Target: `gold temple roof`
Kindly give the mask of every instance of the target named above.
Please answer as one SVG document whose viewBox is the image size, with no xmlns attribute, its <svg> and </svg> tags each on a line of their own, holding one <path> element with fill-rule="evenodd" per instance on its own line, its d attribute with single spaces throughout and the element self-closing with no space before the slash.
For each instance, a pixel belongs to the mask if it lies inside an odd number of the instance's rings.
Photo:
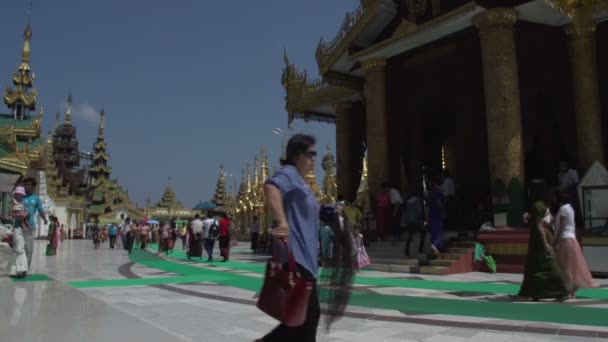
<svg viewBox="0 0 608 342">
<path fill-rule="evenodd" d="M 335 113 L 334 104 L 344 100 L 361 98 L 363 89 L 363 82 L 354 78 L 329 78 L 310 81 L 306 71 L 299 72 L 286 55 L 284 57 L 285 64 L 282 77 L 282 84 L 286 93 L 286 109 L 289 114 L 289 122 L 296 118 L 301 118 L 308 120 L 327 122 L 334 122 L 335 118 Z"/>
<path fill-rule="evenodd" d="M 32 31 L 29 23 L 24 34 L 25 39 L 22 54 L 22 61 L 17 72 L 14 73 L 13 78 L 14 89 L 10 87 L 7 88 L 4 94 L 4 101 L 11 109 L 19 102 L 31 110 L 35 110 L 38 93 L 36 89 L 32 88 L 35 77 L 34 73 L 31 72 L 31 68 L 29 64 L 30 60 L 30 42 L 32 35 Z"/>
</svg>

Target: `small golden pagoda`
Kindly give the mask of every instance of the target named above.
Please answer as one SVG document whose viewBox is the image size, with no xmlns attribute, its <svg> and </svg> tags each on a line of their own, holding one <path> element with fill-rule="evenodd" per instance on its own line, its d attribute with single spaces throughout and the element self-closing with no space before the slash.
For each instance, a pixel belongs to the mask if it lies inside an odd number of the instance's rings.
<svg viewBox="0 0 608 342">
<path fill-rule="evenodd" d="M 324 202 L 328 202 L 332 203 L 337 200 L 337 186 L 335 170 L 335 159 L 331 149 L 331 147 L 328 143 L 327 149 L 327 153 L 324 157 L 322 161 L 322 165 L 325 175 L 323 182 Z"/>
<path fill-rule="evenodd" d="M 171 183 L 171 179 L 169 179 L 167 186 L 160 200 L 155 207 L 149 209 L 149 218 L 153 218 L 159 220 L 164 220 L 168 221 L 172 219 L 185 219 L 193 217 L 198 211 L 191 209 L 185 208 L 177 199 Z"/>
<path fill-rule="evenodd" d="M 43 168 L 42 157 L 44 145 L 41 139 L 41 124 L 43 116 L 42 107 L 38 116 L 32 115 L 36 109 L 38 92 L 33 86 L 35 76 L 30 67 L 30 43 L 32 36 L 32 30 L 28 23 L 24 36 L 24 44 L 21 63 L 17 71 L 13 74 L 12 81 L 14 88 L 9 86 L 4 93 L 4 101 L 10 112 L 6 114 L 0 114 L 0 174 L 15 174 L 15 180 L 18 175 L 25 176 L 30 171 Z"/>
<path fill-rule="evenodd" d="M 362 160 L 362 169 L 360 181 L 359 186 L 357 191 L 355 204 L 362 209 L 362 212 L 367 213 L 370 209 L 368 178 L 367 155 Z"/>
<path fill-rule="evenodd" d="M 102 223 L 118 223 L 123 221 L 127 217 L 134 219 L 142 219 L 145 213 L 129 200 L 128 192 L 124 188 L 120 186 L 117 180 L 111 180 L 110 176 L 112 169 L 108 165 L 110 158 L 107 152 L 107 144 L 105 140 L 105 112 L 102 107 L 100 114 L 100 120 L 98 136 L 94 146 L 94 153 L 91 167 L 88 172 L 90 183 L 88 198 L 87 214 L 89 222 L 94 222 L 98 220 Z"/>
<path fill-rule="evenodd" d="M 223 165 L 220 165 L 220 175 L 217 182 L 216 187 L 215 193 L 212 201 L 218 206 L 220 207 L 224 207 L 227 203 L 226 202 L 225 179 Z"/>
</svg>

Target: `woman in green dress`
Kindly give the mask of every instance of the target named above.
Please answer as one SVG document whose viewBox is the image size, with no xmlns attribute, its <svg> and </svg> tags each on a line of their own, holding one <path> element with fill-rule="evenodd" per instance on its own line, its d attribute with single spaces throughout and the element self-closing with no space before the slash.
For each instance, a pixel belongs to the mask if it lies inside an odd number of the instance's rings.
<svg viewBox="0 0 608 342">
<path fill-rule="evenodd" d="M 524 277 L 520 290 L 517 297 L 531 299 L 535 300 L 552 298 L 560 300 L 567 297 L 568 293 L 560 276 L 559 271 L 554 260 L 555 253 L 552 246 L 554 233 L 550 222 L 548 210 L 553 201 L 552 200 L 544 182 L 540 180 L 533 180 L 530 184 L 530 202 L 532 205 L 532 213 L 526 213 L 524 220 L 530 225 L 530 235 L 528 248 L 528 252 L 525 264 Z"/>
<path fill-rule="evenodd" d="M 57 220 L 55 216 L 51 215 L 49 216 L 48 239 L 48 243 L 46 251 L 46 256 L 55 256 L 57 251 L 58 235 L 59 234 Z"/>
</svg>

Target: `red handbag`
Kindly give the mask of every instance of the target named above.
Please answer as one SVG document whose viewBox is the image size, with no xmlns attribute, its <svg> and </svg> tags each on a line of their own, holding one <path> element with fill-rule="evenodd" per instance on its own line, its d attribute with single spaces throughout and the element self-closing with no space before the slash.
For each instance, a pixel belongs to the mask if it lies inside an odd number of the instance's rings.
<svg viewBox="0 0 608 342">
<path fill-rule="evenodd" d="M 289 327 L 297 327 L 303 325 L 305 321 L 308 308 L 309 299 L 313 288 L 312 282 L 304 280 L 297 270 L 293 254 L 286 242 L 284 242 L 287 248 L 288 262 L 288 270 L 284 269 L 277 255 L 276 246 L 272 257 L 267 263 L 264 283 L 258 299 L 257 306 L 260 310 Z"/>
</svg>

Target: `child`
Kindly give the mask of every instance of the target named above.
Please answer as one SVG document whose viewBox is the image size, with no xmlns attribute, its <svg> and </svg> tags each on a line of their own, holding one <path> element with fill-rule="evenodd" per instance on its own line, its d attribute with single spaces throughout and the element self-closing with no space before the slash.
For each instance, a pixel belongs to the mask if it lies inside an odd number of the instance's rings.
<svg viewBox="0 0 608 342">
<path fill-rule="evenodd" d="M 29 216 L 28 212 L 23 202 L 26 195 L 25 188 L 21 186 L 17 186 L 13 193 L 13 198 L 10 209 L 10 213 L 14 220 L 14 232 L 13 237 L 14 241 L 13 246 L 16 258 L 15 258 L 17 278 L 26 278 L 30 262 L 26 253 L 25 240 L 25 235 L 30 235 Z"/>
<path fill-rule="evenodd" d="M 26 194 L 23 186 L 19 186 L 15 188 L 13 194 L 13 198 L 11 206 L 11 215 L 15 221 L 15 227 L 19 227 L 23 229 L 24 233 L 29 231 L 29 220 L 27 219 L 29 215 L 24 205 L 23 200 Z"/>
<path fill-rule="evenodd" d="M 356 233 L 355 240 L 357 255 L 357 263 L 355 266 L 355 271 L 358 271 L 357 272 L 362 268 L 371 264 L 371 262 L 363 244 L 363 236 L 361 232 L 361 230 L 357 230 Z"/>
<path fill-rule="evenodd" d="M 322 219 L 322 223 L 319 232 L 319 236 L 321 255 L 321 259 L 322 265 L 326 266 L 332 258 L 333 254 L 333 237 L 334 235 L 330 223 Z"/>
</svg>

